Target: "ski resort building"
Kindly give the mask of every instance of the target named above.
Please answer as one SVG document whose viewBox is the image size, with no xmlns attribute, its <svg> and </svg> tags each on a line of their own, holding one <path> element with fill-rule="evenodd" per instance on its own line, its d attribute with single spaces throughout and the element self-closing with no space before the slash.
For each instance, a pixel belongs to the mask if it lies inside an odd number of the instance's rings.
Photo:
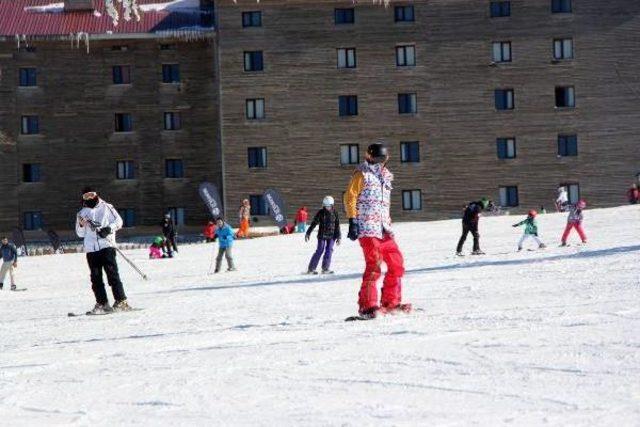
<svg viewBox="0 0 640 427">
<path fill-rule="evenodd" d="M 141 0 L 142 17 L 113 25 L 101 1 L 0 0 L 0 228 L 71 227 L 81 187 L 92 184 L 121 210 L 128 226 L 152 226 L 169 209 L 181 224 L 200 226 L 207 216 L 196 190 L 205 179 L 219 186 L 232 224 L 241 199 L 250 198 L 254 217 L 262 219 L 267 212 L 262 193 L 272 187 L 285 195 L 290 217 L 300 205 L 317 206 L 327 193 L 339 200 L 355 166 L 362 161 L 368 144 L 384 139 L 391 148 L 390 168 L 395 175 L 392 214 L 396 221 L 456 217 L 466 202 L 486 196 L 513 212 L 552 206 L 557 185 L 567 184 L 571 198 L 586 197 L 591 207 L 625 204 L 625 191 L 640 170 L 640 84 L 637 77 L 640 61 L 640 3 L 626 0 L 520 0 L 502 1 L 468 0 L 392 1 L 388 7 L 346 0 L 239 1 Z"/>
</svg>

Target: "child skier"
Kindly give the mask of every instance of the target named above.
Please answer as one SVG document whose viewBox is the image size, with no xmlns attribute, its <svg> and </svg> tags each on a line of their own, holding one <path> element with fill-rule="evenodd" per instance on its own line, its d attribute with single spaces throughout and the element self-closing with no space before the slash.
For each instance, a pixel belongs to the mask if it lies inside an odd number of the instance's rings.
<svg viewBox="0 0 640 427">
<path fill-rule="evenodd" d="M 319 226 L 317 235 L 318 241 L 316 250 L 311 259 L 307 269 L 308 274 L 318 274 L 316 270 L 321 257 L 323 257 L 322 268 L 322 274 L 333 274 L 330 268 L 334 244 L 340 245 L 341 234 L 340 227 L 339 216 L 334 207 L 334 198 L 330 196 L 326 196 L 323 200 L 323 208 L 318 211 L 314 217 L 305 236 L 305 241 L 309 241 L 311 234 L 316 226 Z"/>
<path fill-rule="evenodd" d="M 569 205 L 569 203 L 567 191 L 565 187 L 563 186 L 559 186 L 557 190 L 557 197 L 555 202 L 556 210 L 559 212 L 564 212 L 568 209 Z"/>
<path fill-rule="evenodd" d="M 232 255 L 232 248 L 234 240 L 234 235 L 233 230 L 222 218 L 218 218 L 216 222 L 217 227 L 215 232 L 215 236 L 214 240 L 219 239 L 219 248 L 216 260 L 215 274 L 220 271 L 223 256 L 226 257 L 228 267 L 227 271 L 235 271 L 234 263 Z"/>
<path fill-rule="evenodd" d="M 2 264 L 0 268 L 0 291 L 3 287 L 3 283 L 7 273 L 9 273 L 11 286 L 10 290 L 15 291 L 16 287 L 14 279 L 14 270 L 17 266 L 17 250 L 15 246 L 9 242 L 7 237 L 2 237 L 0 249 L 0 257 L 2 260 Z"/>
<path fill-rule="evenodd" d="M 545 248 L 546 246 L 541 240 L 538 236 L 538 225 L 536 220 L 537 212 L 534 210 L 530 210 L 526 219 L 520 222 L 513 225 L 513 227 L 518 227 L 522 225 L 525 225 L 524 233 L 520 239 L 518 243 L 518 251 L 521 251 L 523 247 L 523 243 L 529 238 L 533 238 L 541 249 Z"/>
<path fill-rule="evenodd" d="M 242 238 L 249 238 L 249 232 L 250 222 L 251 208 L 250 201 L 244 198 L 238 212 L 239 222 L 239 229 L 235 237 Z"/>
<path fill-rule="evenodd" d="M 304 233 L 305 232 L 307 227 L 308 213 L 307 208 L 304 206 L 297 211 L 295 220 L 296 222 L 296 232 L 300 233 Z"/>
<path fill-rule="evenodd" d="M 159 236 L 155 237 L 153 242 L 149 248 L 149 259 L 159 259 L 166 258 L 167 254 L 164 251 L 164 239 Z"/>
<path fill-rule="evenodd" d="M 569 213 L 567 221 L 567 224 L 561 239 L 561 246 L 567 246 L 567 239 L 572 229 L 575 228 L 580 237 L 583 244 L 587 244 L 587 238 L 582 227 L 583 216 L 582 212 L 585 207 L 586 209 L 586 201 L 580 199 L 577 204 L 573 205 L 568 205 Z"/>
</svg>

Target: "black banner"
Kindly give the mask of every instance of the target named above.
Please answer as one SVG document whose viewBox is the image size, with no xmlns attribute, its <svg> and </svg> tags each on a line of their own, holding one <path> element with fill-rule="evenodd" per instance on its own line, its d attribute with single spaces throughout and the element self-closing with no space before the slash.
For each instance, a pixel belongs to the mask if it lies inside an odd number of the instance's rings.
<svg viewBox="0 0 640 427">
<path fill-rule="evenodd" d="M 267 189 L 264 194 L 264 198 L 270 210 L 270 212 L 279 229 L 281 229 L 287 225 L 286 212 L 286 204 L 280 193 L 273 189 Z"/>
<path fill-rule="evenodd" d="M 213 218 L 216 219 L 222 216 L 222 205 L 220 197 L 218 190 L 216 186 L 208 182 L 203 182 L 199 187 L 199 193 L 201 198 L 207 207 Z"/>
<path fill-rule="evenodd" d="M 18 253 L 25 256 L 28 255 L 27 245 L 25 240 L 24 235 L 21 229 L 16 226 L 12 231 L 12 238 L 13 242 L 18 250 Z"/>
<path fill-rule="evenodd" d="M 62 253 L 64 252 L 62 246 L 62 244 L 60 238 L 56 232 L 52 229 L 49 229 L 47 232 L 49 239 L 54 251 L 54 253 Z"/>
</svg>

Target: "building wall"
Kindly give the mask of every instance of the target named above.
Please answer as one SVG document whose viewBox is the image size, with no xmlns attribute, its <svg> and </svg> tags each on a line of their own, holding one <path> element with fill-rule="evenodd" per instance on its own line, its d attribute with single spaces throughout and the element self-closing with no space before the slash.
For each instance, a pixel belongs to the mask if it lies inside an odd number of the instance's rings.
<svg viewBox="0 0 640 427">
<path fill-rule="evenodd" d="M 355 7 L 351 1 L 238 1 L 224 0 L 217 3 L 221 84 L 221 113 L 227 206 L 234 209 L 241 199 L 273 186 L 284 193 L 291 214 L 300 205 L 319 206 L 325 193 L 340 197 L 354 167 L 340 165 L 339 144 L 359 143 L 361 160 L 368 144 L 383 139 L 392 147 L 390 167 L 396 176 L 392 210 L 395 220 L 431 219 L 457 216 L 465 203 L 485 195 L 498 200 L 499 185 L 518 185 L 520 205 L 515 212 L 551 205 L 559 183 L 579 183 L 581 194 L 594 208 L 625 203 L 624 192 L 640 168 L 640 109 L 640 84 L 637 79 L 640 45 L 640 3 L 625 1 L 574 0 L 572 14 L 550 14 L 550 0 L 511 0 L 511 17 L 490 19 L 488 0 L 439 0 L 399 2 L 386 9 L 366 1 L 355 4 L 356 22 L 351 25 L 334 25 L 334 7 Z M 556 63 L 552 62 L 552 39 L 571 36 L 574 40 L 574 60 Z M 244 120 L 244 99 L 260 97 L 266 99 L 266 118 L 258 122 Z M 557 157 L 557 135 L 576 133 L 580 144 L 578 157 Z M 410 68 L 395 67 L 395 45 L 416 44 L 417 66 Z M 554 87 L 565 85 L 575 86 L 576 108 L 555 109 Z M 400 141 L 421 141 L 421 163 L 400 164 Z M 247 165 L 247 147 L 268 147 L 268 168 L 251 171 Z M 417 92 L 419 113 L 409 116 L 398 115 L 397 93 Z M 512 41 L 512 63 L 492 65 L 491 42 Z M 359 95 L 359 116 L 338 118 L 338 95 Z M 517 159 L 499 161 L 495 144 L 498 137 L 516 137 Z M 264 51 L 264 72 L 243 72 L 243 51 L 260 50 Z M 495 111 L 494 89 L 511 88 L 515 89 L 515 110 Z M 401 190 L 422 189 L 422 211 L 402 211 L 401 194 Z M 356 47 L 357 69 L 336 69 L 336 48 Z M 394 5 L 414 4 L 416 16 L 414 23 L 394 23 Z M 242 28 L 241 11 L 262 10 L 262 28 Z"/>
<path fill-rule="evenodd" d="M 0 131 L 5 135 L 4 142 L 0 141 L 0 230 L 6 231 L 21 222 L 24 211 L 41 211 L 46 228 L 69 229 L 74 222 L 82 187 L 89 185 L 96 187 L 103 198 L 120 208 L 135 208 L 138 225 L 158 224 L 167 207 L 185 207 L 187 224 L 200 224 L 207 217 L 197 192 L 197 185 L 206 179 L 220 185 L 220 154 L 218 150 L 218 106 L 213 40 L 186 42 L 173 40 L 144 39 L 136 40 L 91 41 L 89 54 L 82 43 L 79 49 L 70 47 L 69 41 L 33 41 L 36 52 L 18 52 L 14 41 L 0 42 Z M 38 114 L 41 132 L 37 135 L 20 135 L 20 117 L 25 114 Z M 38 87 L 18 87 L 19 67 L 38 67 Z M 41 163 L 42 182 L 21 183 L 22 163 Z M 164 162 L 166 158 L 183 159 L 185 174 L 183 179 L 166 179 Z M 133 82 L 129 85 L 113 85 L 112 65 L 131 65 Z M 162 63 L 180 63 L 180 85 L 162 83 Z M 135 164 L 135 180 L 116 180 L 116 164 L 117 160 L 133 160 Z M 133 133 L 114 133 L 114 113 L 132 113 Z M 166 111 L 182 112 L 182 131 L 164 131 L 163 117 Z M 172 49 L 160 50 L 160 44 L 170 44 Z M 125 52 L 112 48 L 127 45 Z"/>
</svg>

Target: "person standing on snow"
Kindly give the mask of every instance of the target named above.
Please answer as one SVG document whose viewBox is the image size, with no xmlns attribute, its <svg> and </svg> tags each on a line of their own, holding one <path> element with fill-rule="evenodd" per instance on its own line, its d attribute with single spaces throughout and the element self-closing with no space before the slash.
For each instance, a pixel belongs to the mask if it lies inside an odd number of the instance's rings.
<svg viewBox="0 0 640 427">
<path fill-rule="evenodd" d="M 17 290 L 14 278 L 14 269 L 17 268 L 17 262 L 18 256 L 16 246 L 9 242 L 8 238 L 3 236 L 1 241 L 0 250 L 0 255 L 2 259 L 2 264 L 0 268 L 0 290 L 3 290 L 4 280 L 8 272 L 9 274 L 11 287 L 9 288 L 13 291 Z"/>
<path fill-rule="evenodd" d="M 564 212 L 568 209 L 569 201 L 568 196 L 566 188 L 567 187 L 561 186 L 557 188 L 557 197 L 555 202 L 556 210 L 559 212 Z"/>
<path fill-rule="evenodd" d="M 76 234 L 84 240 L 84 249 L 91 274 L 92 289 L 96 300 L 96 305 L 89 313 L 96 314 L 105 314 L 112 311 L 127 311 L 132 309 L 128 304 L 123 285 L 120 279 L 116 257 L 116 242 L 115 235 L 116 231 L 122 228 L 123 222 L 120 216 L 114 207 L 101 199 L 93 189 L 85 188 L 82 195 L 83 207 L 77 215 L 76 228 Z M 109 305 L 102 274 L 103 269 L 106 273 L 109 285 L 112 289 L 114 300 L 113 308 Z"/>
<path fill-rule="evenodd" d="M 203 234 L 205 238 L 207 243 L 213 242 L 214 240 L 216 228 L 214 221 L 208 221 L 207 225 L 205 225 L 203 232 Z"/>
<path fill-rule="evenodd" d="M 526 219 L 520 222 L 513 225 L 513 227 L 518 227 L 522 225 L 525 225 L 524 233 L 520 239 L 518 243 L 518 251 L 521 251 L 523 247 L 523 243 L 529 238 L 533 238 L 541 249 L 545 248 L 546 246 L 541 240 L 538 236 L 538 225 L 536 220 L 537 212 L 534 210 L 530 210 Z"/>
<path fill-rule="evenodd" d="M 567 224 L 561 239 L 561 246 L 567 246 L 567 239 L 572 229 L 575 228 L 583 244 L 587 244 L 587 238 L 585 233 L 582 227 L 583 215 L 582 211 L 586 206 L 586 201 L 580 199 L 577 204 L 573 205 L 568 205 L 569 213 L 567 221 Z"/>
<path fill-rule="evenodd" d="M 487 197 L 483 197 L 480 201 L 472 202 L 467 205 L 463 211 L 462 226 L 463 230 L 457 246 L 456 253 L 458 256 L 462 256 L 462 250 L 468 234 L 470 231 L 473 236 L 473 248 L 472 255 L 482 255 L 485 253 L 481 251 L 479 241 L 480 237 L 478 229 L 480 216 L 481 212 L 489 206 L 490 201 Z"/>
<path fill-rule="evenodd" d="M 317 248 L 308 265 L 308 274 L 317 274 L 316 269 L 321 257 L 323 257 L 322 268 L 322 274 L 333 274 L 330 268 L 334 244 L 340 245 L 341 236 L 339 215 L 334 207 L 334 198 L 330 196 L 326 196 L 323 200 L 323 208 L 318 211 L 314 217 L 306 234 L 305 241 L 309 241 L 311 234 L 316 226 L 319 226 L 317 238 L 318 238 Z"/>
<path fill-rule="evenodd" d="M 411 304 L 401 304 L 402 289 L 401 280 L 404 274 L 404 261 L 403 256 L 396 242 L 391 228 L 390 207 L 393 176 L 386 166 L 389 158 L 388 149 L 383 143 L 375 143 L 368 147 L 364 161 L 353 174 L 344 197 L 344 203 L 349 221 L 349 230 L 348 237 L 353 241 L 358 240 L 363 251 L 366 265 L 358 300 L 360 317 L 373 318 L 379 313 L 411 310 Z M 378 302 L 377 282 L 381 275 L 381 265 L 383 261 L 388 265 L 383 284 L 380 306 Z"/>
<path fill-rule="evenodd" d="M 165 243 L 169 256 L 172 257 L 173 255 L 172 251 L 178 253 L 177 242 L 177 233 L 174 222 L 171 217 L 170 213 L 166 213 L 163 220 L 162 225 L 162 232 L 165 238 Z"/>
<path fill-rule="evenodd" d="M 250 203 L 248 199 L 244 199 L 240 207 L 238 212 L 239 222 L 239 229 L 235 237 L 242 238 L 248 238 L 249 236 L 250 219 L 251 211 L 251 207 Z"/>
<path fill-rule="evenodd" d="M 300 233 L 304 233 L 306 230 L 308 217 L 308 213 L 307 208 L 304 206 L 297 211 L 295 219 L 296 223 L 296 232 Z"/>
<path fill-rule="evenodd" d="M 234 261 L 232 254 L 232 248 L 234 240 L 234 234 L 232 229 L 222 218 L 218 218 L 216 222 L 217 228 L 216 228 L 214 241 L 219 239 L 219 248 L 216 260 L 215 273 L 219 273 L 222 263 L 223 256 L 226 257 L 228 267 L 227 271 L 235 271 Z"/>
</svg>

